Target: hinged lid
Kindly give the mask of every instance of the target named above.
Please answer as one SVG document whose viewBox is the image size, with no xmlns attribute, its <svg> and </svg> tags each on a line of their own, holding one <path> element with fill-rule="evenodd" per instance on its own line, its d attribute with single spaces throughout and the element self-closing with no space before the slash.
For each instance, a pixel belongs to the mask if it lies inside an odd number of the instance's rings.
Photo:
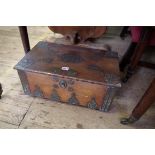
<svg viewBox="0 0 155 155">
<path fill-rule="evenodd" d="M 15 69 L 45 74 L 59 76 L 67 78 L 72 78 L 72 79 L 85 81 L 93 83 L 102 84 L 110 86 L 120 87 L 121 86 L 120 81 L 120 76 L 118 60 L 118 54 L 115 52 L 107 51 L 96 49 L 80 47 L 79 46 L 67 45 L 58 44 L 42 41 L 41 41 L 27 54 L 24 57 L 15 67 Z"/>
</svg>

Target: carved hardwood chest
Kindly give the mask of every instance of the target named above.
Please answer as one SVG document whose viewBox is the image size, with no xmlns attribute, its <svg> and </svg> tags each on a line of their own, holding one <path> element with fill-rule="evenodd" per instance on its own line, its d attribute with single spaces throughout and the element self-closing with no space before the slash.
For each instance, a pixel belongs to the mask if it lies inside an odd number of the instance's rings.
<svg viewBox="0 0 155 155">
<path fill-rule="evenodd" d="M 41 41 L 27 54 L 24 57 L 14 68 L 17 69 L 25 94 L 33 96 L 38 97 L 49 99 L 55 101 L 67 103 L 73 105 L 77 105 L 87 107 L 93 109 L 104 111 L 108 111 L 113 98 L 115 92 L 117 88 L 121 87 L 120 81 L 120 77 L 118 61 L 118 54 L 115 52 L 82 47 L 70 45 L 64 45 Z"/>
</svg>

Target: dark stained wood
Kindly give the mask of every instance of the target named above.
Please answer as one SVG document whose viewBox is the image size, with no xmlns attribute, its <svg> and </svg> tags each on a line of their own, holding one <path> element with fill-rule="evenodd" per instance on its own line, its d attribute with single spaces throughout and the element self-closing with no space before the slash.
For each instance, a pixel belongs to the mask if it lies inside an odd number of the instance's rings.
<svg viewBox="0 0 155 155">
<path fill-rule="evenodd" d="M 132 113 L 132 116 L 136 118 L 137 119 L 139 119 L 147 110 L 155 100 L 155 79 L 154 79 L 149 87 L 141 99 L 137 105 L 134 109 Z"/>
<path fill-rule="evenodd" d="M 120 34 L 120 36 L 123 40 L 125 38 L 129 31 L 128 32 L 129 26 L 123 26 L 122 30 Z"/>
<path fill-rule="evenodd" d="M 155 64 L 144 61 L 139 61 L 138 65 L 144 67 L 148 68 L 155 69 Z"/>
<path fill-rule="evenodd" d="M 155 100 L 155 77 L 147 90 L 142 97 L 139 102 L 136 106 L 132 112 L 131 116 L 128 118 L 122 119 L 121 123 L 124 124 L 126 124 L 133 123 L 139 119 L 140 119 L 140 118 L 148 109 L 154 102 Z"/>
<path fill-rule="evenodd" d="M 59 33 L 66 36 L 66 38 L 70 39 L 73 44 L 74 44 L 86 41 L 87 39 L 94 38 L 98 38 L 102 36 L 106 31 L 107 28 L 104 26 L 49 26 L 49 29 L 56 33 Z"/>
<path fill-rule="evenodd" d="M 124 55 L 123 56 L 119 64 L 120 70 L 121 71 L 123 72 L 125 70 L 126 66 L 130 64 L 132 56 L 134 52 L 137 45 L 137 43 L 131 42 L 131 43 L 128 48 Z"/>
<path fill-rule="evenodd" d="M 125 82 L 129 81 L 128 80 L 133 74 L 138 65 L 139 62 L 144 52 L 144 49 L 148 46 L 148 42 L 150 38 L 153 28 L 151 27 L 143 27 L 143 28 L 139 42 L 137 43 L 131 58 L 130 64 L 128 66 L 125 76 L 122 81 Z M 122 66 L 121 64 L 121 68 L 125 68 Z"/>
<path fill-rule="evenodd" d="M 65 45 L 46 42 L 41 41 L 32 49 L 30 53 L 29 53 L 17 64 L 15 68 L 20 70 L 36 72 L 45 74 L 58 75 L 62 77 L 71 77 L 74 79 L 78 79 L 100 83 L 107 83 L 105 77 L 106 79 L 105 75 L 109 74 L 113 76 L 113 80 L 107 84 L 113 84 L 114 86 L 120 83 L 120 75 L 118 63 L 118 54 L 114 52 L 94 49 L 81 47 L 72 45 Z M 68 71 L 62 71 L 61 68 L 64 67 L 68 67 L 71 69 L 67 72 Z"/>
<path fill-rule="evenodd" d="M 3 91 L 1 83 L 0 84 L 0 98 L 1 100 L 1 96 Z"/>
<path fill-rule="evenodd" d="M 29 37 L 28 36 L 27 27 L 25 26 L 19 26 L 19 29 L 22 41 L 25 53 L 28 53 L 30 50 Z"/>
<path fill-rule="evenodd" d="M 49 99 L 57 101 L 66 102 L 70 104 L 74 104 L 91 108 L 104 111 L 108 111 L 110 105 L 114 94 L 115 89 L 121 87 L 120 81 L 120 77 L 118 61 L 118 54 L 114 52 L 94 49 L 87 48 L 70 45 L 63 45 L 46 42 L 41 41 L 15 66 L 18 71 L 23 87 L 25 94 Z"/>
<path fill-rule="evenodd" d="M 150 27 L 144 27 L 142 31 L 141 38 L 140 36 L 140 41 L 138 43 L 133 56 L 131 62 L 130 66 L 133 71 L 136 67 L 137 67 L 138 63 L 139 62 L 141 57 L 143 53 L 145 48 L 148 46 L 148 42 L 152 33 L 152 28 Z"/>
</svg>

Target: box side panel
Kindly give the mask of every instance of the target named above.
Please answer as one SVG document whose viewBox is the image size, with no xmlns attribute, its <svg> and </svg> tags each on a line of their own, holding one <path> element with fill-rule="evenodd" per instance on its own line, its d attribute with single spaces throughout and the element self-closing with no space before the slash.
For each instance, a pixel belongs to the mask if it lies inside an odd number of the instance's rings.
<svg viewBox="0 0 155 155">
<path fill-rule="evenodd" d="M 23 89 L 24 93 L 27 95 L 31 95 L 31 93 L 28 81 L 27 77 L 26 72 L 20 70 L 16 70 L 18 71 L 18 73 Z"/>
<path fill-rule="evenodd" d="M 91 108 L 91 109 L 95 109 L 99 110 L 103 109 L 103 105 L 104 101 L 103 101 L 107 93 L 108 88 L 106 86 L 97 84 L 80 81 L 76 81 L 72 79 L 68 79 L 62 78 L 55 76 L 40 74 L 29 72 L 27 72 L 27 77 L 30 89 L 32 96 L 36 96 L 38 97 L 45 98 L 56 101 L 64 102 L 73 105 L 78 105 Z"/>
</svg>

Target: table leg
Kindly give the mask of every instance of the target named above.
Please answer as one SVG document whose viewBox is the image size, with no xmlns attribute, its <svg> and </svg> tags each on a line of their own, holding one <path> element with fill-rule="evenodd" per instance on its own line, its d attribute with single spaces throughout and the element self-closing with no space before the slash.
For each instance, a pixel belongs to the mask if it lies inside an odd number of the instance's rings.
<svg viewBox="0 0 155 155">
<path fill-rule="evenodd" d="M 128 80 L 133 74 L 136 68 L 137 67 L 140 60 L 144 51 L 144 50 L 148 44 L 149 39 L 152 31 L 152 28 L 150 27 L 144 27 L 141 34 L 140 41 L 138 42 L 133 54 L 132 59 L 131 57 L 131 61 L 127 69 L 125 76 L 122 81 L 125 82 L 129 81 Z"/>
<path fill-rule="evenodd" d="M 132 113 L 129 118 L 123 118 L 121 121 L 122 124 L 128 124 L 133 123 L 139 119 L 140 119 L 140 118 L 147 110 L 153 103 L 155 100 L 155 77 L 154 79 L 149 87 L 142 97 L 139 102 L 136 106 L 132 112 Z"/>
<path fill-rule="evenodd" d="M 129 26 L 124 26 L 122 29 L 121 34 L 120 32 L 120 36 L 123 40 L 125 38 L 128 32 L 128 30 Z"/>
<path fill-rule="evenodd" d="M 30 50 L 29 37 L 28 36 L 27 27 L 25 26 L 19 26 L 19 29 L 22 41 L 25 53 L 28 53 Z"/>
<path fill-rule="evenodd" d="M 1 96 L 3 91 L 1 83 L 0 84 L 0 98 L 1 100 Z"/>
<path fill-rule="evenodd" d="M 129 65 L 133 54 L 136 47 L 137 43 L 132 42 L 129 46 L 126 52 L 121 60 L 119 64 L 120 70 L 121 71 L 123 72 L 127 66 L 128 65 Z"/>
</svg>

